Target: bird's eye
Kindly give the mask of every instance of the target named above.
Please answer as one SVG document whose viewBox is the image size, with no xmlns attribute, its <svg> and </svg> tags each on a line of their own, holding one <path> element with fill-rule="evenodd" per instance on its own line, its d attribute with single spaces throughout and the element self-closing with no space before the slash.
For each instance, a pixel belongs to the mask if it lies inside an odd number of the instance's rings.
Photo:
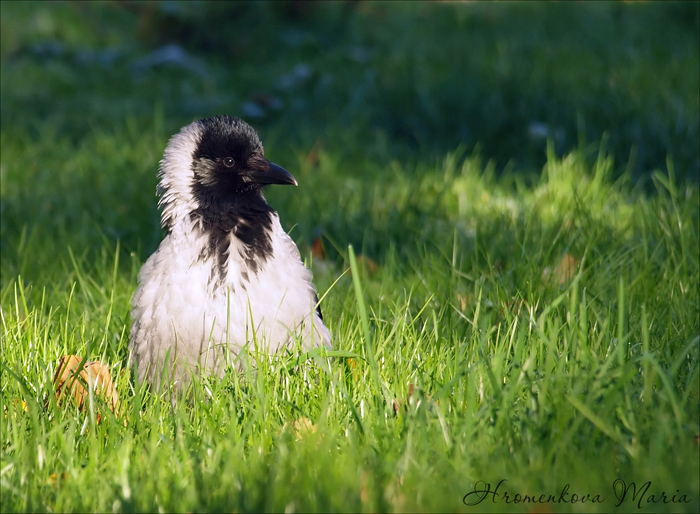
<svg viewBox="0 0 700 514">
<path fill-rule="evenodd" d="M 223 165 L 229 168 L 233 167 L 235 163 L 234 159 L 230 157 L 225 157 L 223 160 Z"/>
</svg>

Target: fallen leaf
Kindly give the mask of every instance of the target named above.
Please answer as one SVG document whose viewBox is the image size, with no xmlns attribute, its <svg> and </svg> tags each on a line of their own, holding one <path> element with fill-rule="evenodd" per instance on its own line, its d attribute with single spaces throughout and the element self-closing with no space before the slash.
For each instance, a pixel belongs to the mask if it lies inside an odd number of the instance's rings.
<svg viewBox="0 0 700 514">
<path fill-rule="evenodd" d="M 352 378 L 356 381 L 359 381 L 361 373 L 361 372 L 358 366 L 357 359 L 351 357 L 347 359 L 348 366 L 349 366 Z"/>
<path fill-rule="evenodd" d="M 465 313 L 466 309 L 470 302 L 466 296 L 458 293 L 457 298 L 460 304 L 461 311 Z"/>
<path fill-rule="evenodd" d="M 543 279 L 558 283 L 560 285 L 565 284 L 571 280 L 576 272 L 580 261 L 569 254 L 565 254 L 557 265 L 552 270 L 548 267 L 544 269 L 542 275 Z"/>
<path fill-rule="evenodd" d="M 311 249 L 311 253 L 314 259 L 326 259 L 326 255 L 322 240 L 320 236 L 314 237 L 314 240 Z"/>
<path fill-rule="evenodd" d="M 300 417 L 289 422 L 285 422 L 279 430 L 279 433 L 286 433 L 290 435 L 298 442 L 304 440 L 304 439 L 316 434 L 317 430 L 317 426 L 313 422 L 313 421 L 306 417 Z M 319 445 L 324 436 L 321 434 L 320 438 L 316 440 Z"/>
<path fill-rule="evenodd" d="M 316 427 L 310 419 L 306 417 L 300 417 L 302 418 L 295 419 L 292 423 L 292 427 L 298 440 L 308 435 L 316 432 Z"/>
<path fill-rule="evenodd" d="M 54 471 L 48 478 L 47 483 L 51 485 L 56 485 L 59 479 L 62 480 L 66 480 L 68 477 L 68 473 L 64 472 L 59 475 L 58 475 Z"/>
<path fill-rule="evenodd" d="M 113 384 L 110 372 L 107 366 L 97 361 L 92 362 L 88 361 L 83 363 L 83 359 L 74 355 L 61 357 L 53 382 L 56 392 L 56 402 L 60 406 L 64 403 L 65 399 L 69 397 L 77 404 L 78 408 L 82 411 L 89 396 L 88 388 L 92 388 L 94 393 L 104 397 L 110 409 L 117 414 L 119 410 L 119 401 L 118 394 Z M 101 420 L 101 416 L 98 412 L 97 418 L 98 424 Z M 123 423 L 126 427 L 126 419 Z"/>
<path fill-rule="evenodd" d="M 17 411 L 20 410 L 25 413 L 29 412 L 29 409 L 27 405 L 24 400 L 19 399 L 15 399 L 11 402 L 15 407 L 19 407 L 19 409 L 15 409 L 14 418 L 16 419 L 17 415 Z M 3 406 L 4 415 L 6 419 L 8 415 L 8 409 L 6 405 Z"/>
<path fill-rule="evenodd" d="M 377 271 L 378 267 L 377 263 L 372 259 L 363 255 L 359 255 L 356 257 L 356 261 L 359 268 L 364 270 L 373 275 Z M 350 271 L 350 275 L 352 275 L 352 268 Z"/>
</svg>

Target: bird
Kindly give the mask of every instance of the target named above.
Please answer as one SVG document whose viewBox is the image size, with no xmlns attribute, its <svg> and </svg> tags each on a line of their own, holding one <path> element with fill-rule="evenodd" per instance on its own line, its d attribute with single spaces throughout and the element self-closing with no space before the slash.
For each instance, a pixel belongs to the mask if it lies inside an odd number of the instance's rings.
<svg viewBox="0 0 700 514">
<path fill-rule="evenodd" d="M 195 121 L 183 128 L 169 140 L 159 165 L 157 193 L 162 225 L 165 235 L 157 250 L 146 261 L 138 274 L 138 285 L 132 300 L 129 356 L 141 382 L 146 380 L 153 386 L 187 384 L 193 375 L 222 376 L 228 366 L 242 364 L 241 353 L 248 349 L 272 356 L 279 348 L 292 348 L 299 344 L 304 351 L 319 347 L 331 348 L 331 334 L 324 321 L 310 270 L 302 263 L 298 247 L 281 226 L 278 213 L 268 204 L 262 187 L 273 184 L 298 186 L 291 172 L 265 158 L 263 146 L 256 131 L 241 118 L 220 115 Z"/>
</svg>

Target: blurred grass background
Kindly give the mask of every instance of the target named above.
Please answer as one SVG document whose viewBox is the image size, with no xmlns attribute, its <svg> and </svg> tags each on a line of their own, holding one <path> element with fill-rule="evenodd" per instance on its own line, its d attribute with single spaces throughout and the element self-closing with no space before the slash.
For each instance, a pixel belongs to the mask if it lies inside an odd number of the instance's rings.
<svg viewBox="0 0 700 514">
<path fill-rule="evenodd" d="M 166 137 L 193 119 L 220 113 L 237 114 L 257 126 L 272 157 L 293 169 L 295 154 L 315 158 L 321 149 L 340 158 L 335 175 L 353 174 L 359 181 L 371 181 L 376 173 L 386 173 L 392 162 L 432 161 L 459 147 L 494 161 L 497 173 L 536 177 L 544 163 L 546 140 L 551 139 L 559 155 L 591 143 L 588 154 L 594 158 L 604 135 L 618 175 L 627 168 L 644 184 L 653 169 L 665 170 L 667 156 L 672 158 L 680 179 L 699 182 L 699 130 L 698 5 L 694 2 L 555 4 L 422 3 L 320 2 L 283 3 L 91 2 L 11 2 L 2 4 L 2 52 L 3 246 L 43 206 L 59 226 L 74 226 L 83 212 L 94 214 L 108 235 L 121 237 L 130 247 L 146 233 L 133 223 L 133 212 L 147 212 L 155 219 L 152 200 L 129 193 L 154 187 L 154 168 Z M 76 162 L 60 178 L 70 190 L 93 190 L 86 199 L 70 198 L 71 210 L 61 204 L 52 181 L 42 180 L 42 173 L 56 174 L 57 156 L 9 167 L 15 143 L 58 141 L 68 155 L 85 143 L 99 150 L 99 136 L 127 132 L 131 147 L 123 149 L 107 171 L 99 162 L 85 163 L 85 177 Z M 100 190 L 108 191 L 129 215 L 104 212 Z M 352 164 L 367 160 L 377 165 L 367 169 Z M 324 214 L 314 213 L 310 222 L 320 224 Z M 24 177 L 19 183 L 8 179 L 14 172 Z M 158 237 L 152 235 L 146 246 L 151 250 Z"/>
<path fill-rule="evenodd" d="M 698 143 L 700 137 L 698 7 L 697 2 L 544 4 L 325 2 L 163 2 L 15 2 L 3 3 L 1 40 L 2 218 L 0 242 L 3 254 L 11 253 L 23 237 L 53 235 L 71 247 L 101 246 L 101 233 L 146 257 L 160 240 L 154 198 L 137 192 L 154 191 L 156 166 L 168 136 L 193 119 L 223 113 L 241 116 L 259 129 L 269 155 L 303 178 L 312 174 L 342 196 L 378 183 L 391 172 L 392 163 L 401 163 L 405 173 L 420 174 L 420 163 L 435 163 L 447 153 L 461 148 L 461 156 L 478 155 L 508 182 L 531 183 L 539 178 L 549 140 L 559 156 L 578 148 L 592 163 L 603 140 L 614 161 L 611 178 L 626 174 L 643 189 L 651 189 L 651 171 L 665 169 L 669 157 L 680 180 L 699 183 Z M 318 230 L 382 254 L 387 238 L 400 245 L 416 237 L 410 230 L 378 235 L 373 241 L 353 219 L 335 216 L 333 196 L 317 195 L 293 211 L 300 227 L 299 239 L 309 241 Z M 281 212 L 286 214 L 291 191 L 269 191 Z M 109 143 L 116 137 L 124 141 L 116 153 Z"/>
<path fill-rule="evenodd" d="M 633 147 L 635 175 L 664 166 L 669 152 L 687 177 L 698 179 L 698 8 L 695 2 L 556 4 L 527 3 L 496 7 L 485 3 L 430 3 L 312 2 L 298 1 L 285 3 L 169 2 L 9 3 L 3 8 L 2 37 L 4 123 L 18 130 L 37 130 L 37 120 L 53 120 L 58 131 L 73 134 L 76 140 L 94 128 L 128 116 L 151 120 L 154 104 L 163 109 L 168 129 L 196 117 L 221 112 L 245 113 L 262 129 L 277 128 L 282 144 L 291 148 L 309 147 L 321 136 L 328 145 L 341 146 L 348 129 L 361 135 L 362 147 L 373 148 L 380 137 L 396 157 L 439 155 L 462 144 L 471 151 L 477 143 L 502 166 L 511 161 L 517 169 L 538 170 L 544 162 L 543 139 L 550 135 L 560 150 L 575 148 L 581 138 L 597 142 L 607 130 L 612 151 L 623 165 Z M 169 44 L 177 45 L 176 52 L 158 57 L 152 52 Z"/>
</svg>

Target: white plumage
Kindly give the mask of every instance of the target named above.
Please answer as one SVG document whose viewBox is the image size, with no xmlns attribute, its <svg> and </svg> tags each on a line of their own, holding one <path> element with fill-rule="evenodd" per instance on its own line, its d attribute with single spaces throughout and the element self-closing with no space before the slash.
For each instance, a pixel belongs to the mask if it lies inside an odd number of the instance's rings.
<svg viewBox="0 0 700 514">
<path fill-rule="evenodd" d="M 158 188 L 163 226 L 169 231 L 156 252 L 146 261 L 139 274 L 139 286 L 134 295 L 129 349 L 138 369 L 139 378 L 158 384 L 163 370 L 168 381 L 187 379 L 187 372 L 220 374 L 248 344 L 256 344 L 259 350 L 269 354 L 300 339 L 303 349 L 330 344 L 330 334 L 321 317 L 310 272 L 302 263 L 296 246 L 280 225 L 278 215 L 267 204 L 262 194 L 262 186 L 269 183 L 296 184 L 294 178 L 284 170 L 264 159 L 262 146 L 254 130 L 238 118 L 220 116 L 195 122 L 185 127 L 168 142 L 160 167 Z"/>
</svg>

